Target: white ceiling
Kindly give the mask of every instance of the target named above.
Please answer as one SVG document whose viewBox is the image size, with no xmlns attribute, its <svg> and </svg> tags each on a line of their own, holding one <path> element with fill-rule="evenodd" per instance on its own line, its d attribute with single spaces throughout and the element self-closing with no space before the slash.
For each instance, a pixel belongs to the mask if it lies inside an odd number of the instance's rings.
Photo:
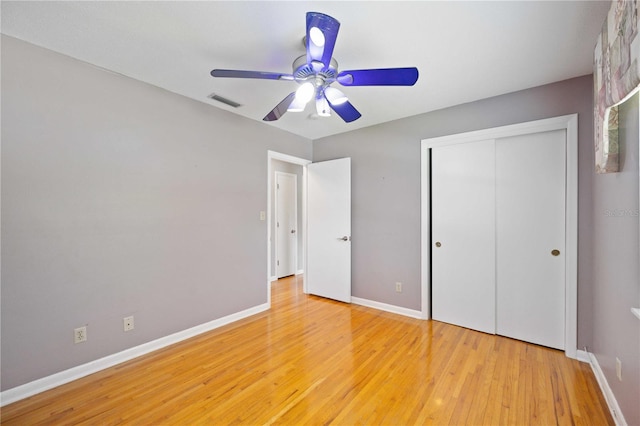
<svg viewBox="0 0 640 426">
<path fill-rule="evenodd" d="M 416 66 L 421 74 L 414 87 L 342 87 L 363 117 L 347 125 L 338 117 L 311 119 L 312 104 L 302 113 L 288 113 L 279 120 L 268 124 L 311 139 L 315 139 L 442 108 L 591 73 L 593 49 L 610 4 L 606 1 L 461 2 L 401 1 L 257 1 L 141 2 L 119 1 L 19 2 L 1 1 L 1 29 L 2 33 L 259 121 L 279 102 L 297 87 L 296 82 L 282 81 L 212 78 L 209 73 L 213 67 L 290 73 L 293 60 L 304 53 L 305 12 L 316 11 L 331 15 L 342 23 L 334 52 L 340 70 Z M 235 109 L 207 98 L 213 92 L 243 105 Z"/>
</svg>

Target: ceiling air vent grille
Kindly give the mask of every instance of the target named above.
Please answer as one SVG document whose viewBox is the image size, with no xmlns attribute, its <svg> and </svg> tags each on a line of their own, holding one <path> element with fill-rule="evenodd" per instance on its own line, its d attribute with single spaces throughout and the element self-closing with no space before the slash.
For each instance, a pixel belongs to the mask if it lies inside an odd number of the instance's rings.
<svg viewBox="0 0 640 426">
<path fill-rule="evenodd" d="M 213 93 L 207 97 L 211 99 L 225 104 L 234 108 L 239 108 L 237 107 L 243 106 L 241 104 L 226 98 L 218 95 L 214 93 Z"/>
</svg>

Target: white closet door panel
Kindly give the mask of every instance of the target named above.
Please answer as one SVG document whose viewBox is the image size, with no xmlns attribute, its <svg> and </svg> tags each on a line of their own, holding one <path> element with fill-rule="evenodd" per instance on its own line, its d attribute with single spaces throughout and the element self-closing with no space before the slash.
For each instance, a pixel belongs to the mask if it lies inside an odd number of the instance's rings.
<svg viewBox="0 0 640 426">
<path fill-rule="evenodd" d="M 495 163 L 494 140 L 432 148 L 432 313 L 433 319 L 489 333 L 495 333 L 495 187 L 494 183 Z"/>
<path fill-rule="evenodd" d="M 496 289 L 497 317 L 497 334 L 564 350 L 565 332 L 565 193 L 566 133 L 564 129 L 501 139 L 496 141 L 496 163 L 497 285 Z M 552 250 L 558 250 L 560 255 L 552 256 Z"/>
</svg>

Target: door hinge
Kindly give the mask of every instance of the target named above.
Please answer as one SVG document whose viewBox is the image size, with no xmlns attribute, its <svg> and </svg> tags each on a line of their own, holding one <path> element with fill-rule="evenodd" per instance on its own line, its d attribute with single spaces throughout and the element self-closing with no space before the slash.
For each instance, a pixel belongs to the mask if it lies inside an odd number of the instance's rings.
<svg viewBox="0 0 640 426">
<path fill-rule="evenodd" d="M 278 221 L 277 224 L 278 229 L 280 226 Z"/>
<path fill-rule="evenodd" d="M 279 262 L 280 264 L 279 259 L 277 262 L 277 266 L 279 266 Z"/>
<path fill-rule="evenodd" d="M 277 189 L 281 188 L 280 187 L 278 183 L 277 185 Z"/>
</svg>

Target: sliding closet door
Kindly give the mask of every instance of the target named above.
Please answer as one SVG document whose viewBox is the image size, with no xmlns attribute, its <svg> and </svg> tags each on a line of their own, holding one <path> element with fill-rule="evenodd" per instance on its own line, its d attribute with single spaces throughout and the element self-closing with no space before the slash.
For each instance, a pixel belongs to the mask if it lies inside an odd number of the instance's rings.
<svg viewBox="0 0 640 426">
<path fill-rule="evenodd" d="M 495 163 L 494 140 L 431 148 L 432 240 L 432 315 L 433 319 L 495 334 L 495 187 L 494 183 Z"/>
<path fill-rule="evenodd" d="M 496 334 L 564 350 L 565 342 L 565 204 L 566 130 L 558 130 L 496 140 L 496 234 L 497 272 L 496 301 L 497 307 Z"/>
</svg>

